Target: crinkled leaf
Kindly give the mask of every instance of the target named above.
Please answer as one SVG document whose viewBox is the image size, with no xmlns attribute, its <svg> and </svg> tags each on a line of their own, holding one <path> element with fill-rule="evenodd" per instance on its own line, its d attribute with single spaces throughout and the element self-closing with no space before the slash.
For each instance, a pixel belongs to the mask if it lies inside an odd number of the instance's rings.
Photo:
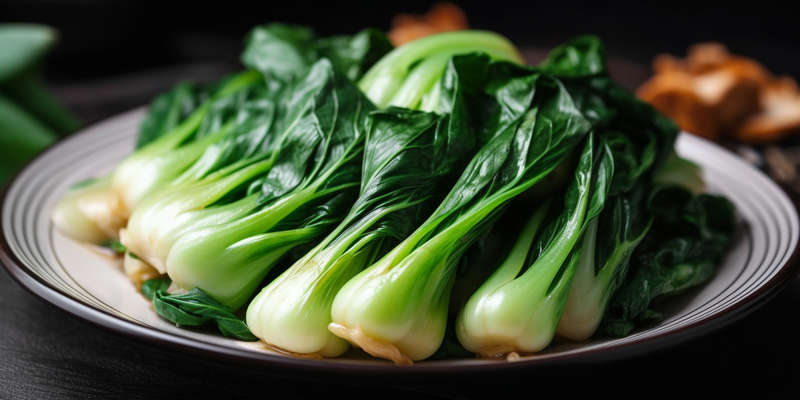
<svg viewBox="0 0 800 400">
<path fill-rule="evenodd" d="M 337 74 L 330 63 L 324 60 L 317 63 L 306 78 L 309 83 L 307 90 L 313 96 L 307 96 L 300 115 L 289 129 L 275 164 L 264 179 L 259 204 L 268 204 L 298 187 L 303 182 L 308 183 L 326 173 L 345 159 L 353 161 L 344 163 L 356 167 L 360 166 L 360 160 L 357 156 L 363 144 L 367 123 L 368 113 L 375 108 L 351 81 Z M 339 185 L 337 177 L 341 177 L 341 171 L 327 180 Z M 352 167 L 343 180 L 352 182 Z"/>
<path fill-rule="evenodd" d="M 520 77 L 513 83 L 508 83 L 498 88 L 494 95 L 502 106 L 498 108 L 498 114 L 516 115 L 516 122 L 493 123 L 500 130 L 476 155 L 446 199 L 435 213 L 433 219 L 448 214 L 448 218 L 455 218 L 486 198 L 521 192 L 535 184 L 555 168 L 583 138 L 590 126 L 573 103 L 569 94 L 559 82 L 535 72 L 528 71 L 528 75 Z M 513 107 L 527 107 L 523 114 L 510 111 Z M 505 69 L 508 63 L 494 63 L 493 68 Z M 509 87 L 514 87 L 515 96 L 509 100 Z M 529 94 L 525 95 L 523 90 L 516 86 L 526 86 Z M 531 104 L 524 105 L 532 97 Z"/>
<path fill-rule="evenodd" d="M 656 299 L 681 293 L 706 281 L 712 276 L 734 234 L 735 228 L 735 208 L 725 197 L 706 194 L 694 196 L 682 187 L 658 187 L 650 199 L 651 211 L 655 218 L 653 226 L 632 255 L 629 273 L 622 286 L 612 300 L 600 331 L 610 335 L 619 331 L 611 328 L 627 321 L 638 321 Z"/>
<path fill-rule="evenodd" d="M 678 129 L 674 122 L 664 116 L 648 104 L 636 98 L 634 94 L 612 81 L 607 72 L 605 49 L 600 39 L 594 36 L 580 36 L 553 50 L 548 58 L 537 67 L 558 77 L 562 81 L 584 115 L 590 120 L 614 153 L 616 173 L 611 191 L 612 195 L 630 190 L 639 178 L 660 168 L 672 153 Z"/>
</svg>

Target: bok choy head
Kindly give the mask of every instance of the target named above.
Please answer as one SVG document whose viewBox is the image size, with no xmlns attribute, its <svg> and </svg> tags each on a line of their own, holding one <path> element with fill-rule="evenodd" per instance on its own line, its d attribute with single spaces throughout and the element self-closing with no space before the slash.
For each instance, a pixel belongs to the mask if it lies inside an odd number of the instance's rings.
<svg viewBox="0 0 800 400">
<path fill-rule="evenodd" d="M 325 55 L 337 59 L 334 68 L 358 76 L 360 69 L 369 67 L 375 60 L 391 48 L 383 36 L 372 30 L 365 30 L 352 37 L 317 38 L 312 31 L 306 28 L 280 24 L 270 24 L 253 28 L 241 60 L 255 73 L 263 76 L 263 84 L 254 89 L 255 95 L 236 105 L 230 134 L 205 148 L 201 156 L 166 188 L 148 197 L 132 215 L 123 236 L 130 251 L 162 272 L 166 271 L 166 258 L 176 239 L 188 231 L 235 218 L 253 210 L 257 197 L 250 188 L 271 169 L 287 141 L 285 137 L 291 133 L 291 128 L 305 113 L 324 83 L 318 74 L 309 73 L 315 62 Z M 175 106 L 182 97 L 175 95 L 172 108 L 155 107 L 143 124 L 140 139 L 148 135 L 152 127 L 170 126 L 172 116 L 181 115 Z M 161 96 L 170 100 L 169 94 Z"/>
<path fill-rule="evenodd" d="M 677 230 L 691 232 L 674 218 L 671 222 L 659 222 L 665 211 L 652 205 L 654 196 L 659 196 L 662 186 L 675 186 L 685 190 L 685 195 L 676 195 L 674 202 L 700 195 L 706 187 L 698 167 L 674 154 L 674 145 L 678 132 L 677 125 L 649 105 L 640 101 L 611 80 L 605 67 L 605 56 L 602 44 L 596 37 L 584 35 L 554 50 L 541 67 L 559 76 L 580 104 L 585 115 L 593 121 L 597 131 L 607 142 L 614 157 L 615 170 L 607 206 L 597 221 L 590 226 L 584 239 L 584 248 L 557 332 L 560 336 L 574 340 L 585 340 L 598 331 L 606 335 L 623 336 L 630 332 L 639 322 L 657 320 L 658 314 L 649 310 L 648 305 L 663 290 L 671 292 L 669 273 L 675 265 L 661 265 L 662 279 L 644 278 L 648 273 L 638 272 L 642 264 L 637 253 L 648 251 L 648 244 L 659 240 L 647 239 Z M 725 200 L 715 196 L 701 195 L 718 203 L 714 227 L 720 233 L 705 258 L 679 265 L 686 266 L 682 288 L 698 284 L 709 278 L 723 248 L 730 241 L 735 218 L 732 206 Z M 687 246 L 704 246 L 704 240 L 686 239 Z M 694 212 L 705 214 L 698 207 Z M 632 278 L 638 283 L 631 286 Z M 696 233 L 683 233 L 697 237 Z M 666 253 L 669 245 L 663 244 Z"/>
<path fill-rule="evenodd" d="M 598 215 L 605 205 L 614 169 L 611 153 L 603 141 L 590 135 L 583 146 L 570 183 L 565 190 L 552 195 L 534 210 L 507 256 L 491 276 L 466 302 L 456 320 L 456 333 L 460 342 L 466 349 L 486 357 L 502 356 L 512 352 L 536 352 L 547 346 L 552 338 L 564 304 L 582 249 L 582 237 L 587 225 Z M 548 215 L 558 215 L 554 219 Z"/>
<path fill-rule="evenodd" d="M 593 334 L 598 327 L 612 295 L 618 288 L 626 275 L 631 254 L 650 228 L 652 216 L 645 204 L 655 176 L 674 155 L 674 143 L 679 129 L 674 123 L 612 81 L 607 71 L 604 48 L 599 38 L 583 35 L 555 49 L 540 67 L 557 75 L 574 95 L 584 113 L 593 123 L 596 132 L 607 144 L 613 157 L 614 171 L 606 206 L 598 218 L 590 223 L 583 239 L 582 251 L 563 313 L 556 330 L 560 336 L 576 340 L 584 340 Z"/>
<path fill-rule="evenodd" d="M 331 331 L 374 355 L 391 359 L 397 363 L 408 363 L 426 358 L 435 352 L 441 343 L 447 318 L 448 301 L 456 264 L 466 249 L 488 229 L 514 197 L 530 188 L 550 172 L 582 141 L 590 126 L 560 82 L 546 75 L 498 61 L 488 69 L 486 91 L 495 102 L 494 113 L 486 120 L 487 130 L 494 131 L 494 136 L 479 150 L 438 208 L 417 230 L 385 256 L 348 282 L 337 295 L 333 303 Z"/>
<path fill-rule="evenodd" d="M 325 88 L 327 70 L 318 68 L 301 77 L 289 77 L 282 81 L 272 80 L 273 85 L 261 89 L 262 95 L 240 104 L 231 133 L 216 143 L 209 145 L 199 159 L 167 187 L 145 199 L 130 217 L 123 240 L 128 249 L 164 273 L 169 252 L 176 240 L 187 232 L 212 224 L 217 224 L 243 215 L 255 208 L 260 195 L 255 187 L 262 184 L 267 174 L 280 158 L 289 147 L 298 146 L 297 125 L 315 105 L 317 95 Z"/>
<path fill-rule="evenodd" d="M 75 186 L 56 205 L 51 218 L 57 230 L 75 240 L 97 244 L 119 239 L 119 230 L 125 226 L 131 210 L 123 201 L 119 194 L 114 188 L 115 170 L 107 175 Z M 181 124 L 188 124 L 187 119 L 194 115 L 195 124 L 200 120 L 198 108 L 220 89 L 218 85 L 213 84 L 205 85 L 182 83 L 171 90 L 156 97 L 150 104 L 147 115 L 141 124 L 134 154 L 151 142 L 177 129 Z M 149 189 L 142 189 L 145 191 L 154 189 L 157 184 L 153 185 L 151 180 Z M 156 181 L 165 181 L 155 177 Z M 129 171 L 134 172 L 134 166 Z M 169 171 L 174 175 L 176 171 Z"/>
<path fill-rule="evenodd" d="M 334 296 L 344 284 L 365 267 L 384 255 L 410 234 L 430 213 L 441 200 L 452 181 L 448 179 L 465 155 L 470 154 L 475 140 L 472 126 L 475 121 L 466 103 L 470 96 L 482 88 L 484 78 L 472 72 L 486 69 L 490 60 L 484 55 L 457 56 L 447 67 L 440 91 L 452 112 L 444 115 L 393 107 L 371 113 L 365 148 L 359 197 L 341 224 L 318 245 L 262 290 L 248 306 L 247 322 L 254 334 L 271 346 L 288 352 L 306 354 L 313 353 L 325 356 L 337 356 L 349 348 L 349 343 L 328 330 Z"/>
<path fill-rule="evenodd" d="M 166 270 L 174 284 L 185 289 L 199 288 L 235 311 L 248 300 L 266 274 L 289 250 L 324 234 L 342 219 L 357 194 L 360 177 L 360 167 L 368 113 L 374 108 L 350 80 L 338 73 L 327 59 L 321 59 L 312 68 L 308 75 L 319 81 L 312 99 L 287 129 L 273 165 L 260 181 L 256 192 L 246 198 L 253 209 L 230 220 L 192 230 L 181 236 L 170 249 L 166 261 Z"/>
<path fill-rule="evenodd" d="M 151 104 L 139 132 L 136 151 L 118 166 L 111 176 L 112 187 L 106 190 L 108 200 L 100 217 L 96 217 L 98 209 L 90 216 L 75 211 L 75 207 L 60 207 L 56 212 L 64 215 L 56 219 L 56 226 L 68 234 L 76 230 L 60 225 L 58 221 L 79 221 L 85 226 L 100 225 L 92 230 L 113 232 L 100 240 L 116 239 L 118 230 L 124 226 L 128 218 L 144 199 L 164 188 L 192 184 L 221 169 L 217 176 L 229 174 L 267 156 L 274 142 L 264 142 L 267 137 L 247 137 L 247 129 L 282 131 L 281 121 L 289 119 L 282 114 L 283 98 L 291 94 L 293 84 L 304 77 L 313 63 L 324 57 L 331 59 L 337 69 L 344 71 L 352 79 L 356 79 L 379 58 L 393 48 L 383 33 L 368 29 L 353 36 L 319 38 L 308 28 L 279 24 L 270 24 L 253 28 L 241 61 L 250 69 L 218 82 L 203 85 L 184 83 L 157 97 Z M 208 205 L 208 200 L 194 202 L 193 208 Z M 106 220 L 120 221 L 112 226 L 103 226 Z M 269 166 L 261 165 L 259 174 Z M 73 201 L 81 196 L 73 194 Z M 261 114 L 257 119 L 251 114 Z M 243 122 L 250 127 L 240 127 Z"/>
<path fill-rule="evenodd" d="M 168 131 L 149 141 L 120 163 L 112 173 L 112 188 L 117 199 L 118 213 L 127 218 L 140 202 L 148 195 L 167 185 L 190 168 L 193 163 L 199 159 L 208 146 L 219 141 L 229 135 L 234 129 L 237 110 L 246 102 L 258 96 L 263 83 L 259 75 L 248 71 L 234 76 L 222 84 L 209 100 L 201 104 L 185 119 Z"/>
</svg>

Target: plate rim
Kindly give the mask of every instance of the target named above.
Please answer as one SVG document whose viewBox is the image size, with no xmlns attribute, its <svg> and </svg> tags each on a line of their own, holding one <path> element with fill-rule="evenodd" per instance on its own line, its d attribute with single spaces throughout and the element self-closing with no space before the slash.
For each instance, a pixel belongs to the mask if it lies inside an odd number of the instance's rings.
<svg viewBox="0 0 800 400">
<path fill-rule="evenodd" d="M 789 285 L 799 272 L 800 245 L 796 244 L 788 259 L 768 281 L 735 303 L 704 318 L 670 330 L 645 337 L 629 343 L 613 344 L 583 351 L 577 354 L 562 354 L 543 360 L 528 357 L 517 362 L 502 361 L 470 364 L 454 364 L 416 363 L 412 366 L 385 364 L 323 362 L 258 352 L 240 348 L 223 347 L 213 343 L 205 342 L 138 324 L 79 301 L 46 281 L 24 266 L 23 262 L 14 254 L 2 228 L 8 193 L 22 173 L 69 140 L 143 112 L 147 106 L 141 106 L 92 124 L 60 139 L 31 159 L 8 180 L 0 192 L 0 262 L 14 281 L 37 299 L 80 321 L 137 345 L 181 355 L 203 362 L 224 362 L 227 366 L 248 368 L 248 372 L 259 372 L 279 376 L 301 372 L 307 375 L 292 375 L 317 381 L 324 380 L 340 383 L 343 377 L 371 378 L 375 384 L 385 383 L 385 379 L 412 378 L 419 380 L 436 380 L 448 377 L 479 373 L 484 378 L 506 378 L 522 372 L 528 373 L 537 369 L 580 365 L 585 366 L 631 358 L 659 351 L 675 344 L 694 340 L 742 319 L 768 302 Z M 718 144 L 694 135 L 692 140 L 699 140 L 734 157 L 757 173 L 784 196 L 783 200 L 792 205 L 795 224 L 800 225 L 797 202 L 785 189 L 761 171 Z"/>
</svg>

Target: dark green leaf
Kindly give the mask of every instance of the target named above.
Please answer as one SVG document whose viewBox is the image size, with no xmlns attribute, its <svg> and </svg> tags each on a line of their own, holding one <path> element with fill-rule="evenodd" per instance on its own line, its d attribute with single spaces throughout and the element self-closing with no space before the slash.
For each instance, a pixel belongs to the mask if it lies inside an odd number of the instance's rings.
<svg viewBox="0 0 800 400">
<path fill-rule="evenodd" d="M 506 83 L 498 86 L 490 84 L 495 89 L 494 96 L 503 105 L 496 110 L 504 117 L 496 117 L 487 122 L 499 130 L 491 140 L 483 146 L 466 169 L 464 174 L 434 215 L 435 217 L 450 214 L 449 218 L 457 218 L 461 210 L 466 210 L 485 199 L 494 196 L 503 196 L 503 192 L 519 193 L 529 188 L 553 170 L 581 141 L 591 126 L 575 106 L 566 90 L 558 81 L 529 70 L 527 75 L 510 80 L 499 74 L 497 79 Z M 494 63 L 492 69 L 508 70 L 507 63 Z M 514 75 L 520 71 L 514 70 Z"/>
<path fill-rule="evenodd" d="M 612 300 L 601 328 L 609 336 L 618 330 L 614 327 L 627 322 L 635 322 L 642 319 L 642 314 L 653 316 L 657 314 L 648 308 L 658 299 L 679 294 L 708 280 L 713 274 L 734 234 L 735 228 L 735 210 L 732 204 L 723 197 L 705 194 L 694 196 L 680 186 L 657 187 L 650 199 L 650 211 L 655 217 L 652 228 L 636 249 L 631 258 L 630 271 L 622 286 Z"/>
<path fill-rule="evenodd" d="M 598 75 L 607 75 L 606 60 L 604 45 L 598 37 L 590 35 L 578 37 L 561 46 L 558 47 L 551 51 L 547 58 L 541 65 L 545 70 L 556 75 L 564 77 L 586 77 Z"/>
<path fill-rule="evenodd" d="M 319 58 L 317 50 L 314 44 L 315 34 L 310 28 L 276 23 L 254 27 L 247 36 L 245 49 L 241 56 L 243 64 L 264 74 L 268 81 L 275 76 L 284 79 L 290 79 L 308 70 L 313 63 Z"/>
<path fill-rule="evenodd" d="M 137 149 L 175 128 L 197 109 L 202 102 L 208 100 L 212 88 L 207 86 L 192 84 L 185 82 L 176 86 L 172 89 L 159 95 L 150 103 L 147 115 L 140 124 L 139 135 L 137 139 Z"/>
<path fill-rule="evenodd" d="M 279 78 L 285 80 L 301 76 L 317 61 L 322 58 L 327 58 L 335 69 L 351 80 L 356 80 L 381 57 L 392 49 L 392 45 L 383 32 L 373 29 L 366 29 L 353 36 L 336 36 L 325 38 L 318 38 L 311 28 L 277 23 L 256 26 L 249 34 L 246 40 L 246 48 L 242 55 L 243 64 L 264 74 L 268 81 L 272 78 Z"/>
<path fill-rule="evenodd" d="M 156 293 L 160 291 L 165 292 L 167 291 L 171 284 L 171 280 L 167 277 L 161 278 L 156 278 L 148 280 L 142 283 L 141 290 L 142 294 L 147 298 L 152 301 L 155 299 Z"/>
<path fill-rule="evenodd" d="M 259 204 L 268 204 L 295 189 L 303 182 L 308 185 L 317 177 L 332 173 L 326 180 L 326 187 L 336 187 L 345 182 L 352 182 L 354 172 L 360 179 L 360 153 L 362 149 L 369 113 L 375 108 L 353 83 L 336 72 L 328 61 L 322 60 L 316 63 L 297 90 L 292 113 L 297 115 L 283 139 L 275 164 L 264 179 Z"/>
<path fill-rule="evenodd" d="M 557 76 L 562 80 L 583 114 L 590 120 L 611 149 L 615 157 L 615 174 L 611 191 L 612 195 L 630 190 L 638 179 L 663 165 L 672 152 L 678 129 L 675 124 L 652 107 L 636 98 L 634 94 L 614 83 L 607 74 L 605 49 L 601 41 L 596 36 L 580 36 L 553 50 L 547 59 L 538 68 Z"/>
<path fill-rule="evenodd" d="M 233 337 L 241 340 L 252 341 L 259 340 L 249 330 L 243 321 L 237 318 L 230 309 L 211 297 L 199 288 L 195 288 L 185 294 L 171 295 L 162 290 L 156 290 L 153 300 L 156 311 L 164 318 L 179 325 L 194 326 L 200 326 L 215 322 L 224 336 Z"/>
<path fill-rule="evenodd" d="M 340 71 L 351 80 L 355 82 L 376 62 L 384 55 L 394 48 L 384 32 L 376 29 L 365 29 L 352 36 L 344 35 L 318 39 L 315 44 L 319 51 L 320 56 L 330 59 L 335 68 Z"/>
</svg>

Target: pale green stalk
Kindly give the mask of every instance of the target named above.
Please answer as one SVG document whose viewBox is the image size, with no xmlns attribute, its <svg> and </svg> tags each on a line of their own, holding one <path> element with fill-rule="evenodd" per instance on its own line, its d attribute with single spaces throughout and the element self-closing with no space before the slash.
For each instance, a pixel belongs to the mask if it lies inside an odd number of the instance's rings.
<svg viewBox="0 0 800 400">
<path fill-rule="evenodd" d="M 441 33 L 418 39 L 397 48 L 383 57 L 369 70 L 364 75 L 359 82 L 359 87 L 376 106 L 383 109 L 389 105 L 413 107 L 419 104 L 423 94 L 428 92 L 434 82 L 440 77 L 446 63 L 453 55 L 477 52 L 482 52 L 497 60 L 506 60 L 523 64 L 524 60 L 514 45 L 504 37 L 493 32 L 476 30 L 466 30 Z M 419 84 L 405 83 L 409 78 Z M 425 104 L 434 105 L 433 101 Z"/>
<path fill-rule="evenodd" d="M 564 313 L 559 321 L 556 331 L 560 336 L 577 341 L 585 340 L 591 337 L 598 328 L 604 316 L 608 305 L 614 292 L 618 288 L 620 272 L 627 270 L 630 256 L 649 230 L 652 218 L 638 236 L 625 240 L 617 240 L 614 244 L 614 250 L 603 264 L 598 266 L 596 254 L 599 218 L 595 218 L 588 224 L 584 239 L 579 263 L 574 276 L 572 286 L 568 295 L 564 309 Z"/>
<path fill-rule="evenodd" d="M 244 304 L 269 271 L 289 250 L 318 236 L 323 228 L 316 227 L 269 233 L 272 228 L 297 209 L 317 199 L 358 184 L 348 183 L 340 187 L 320 188 L 338 167 L 332 166 L 316 179 L 301 189 L 279 198 L 272 204 L 244 217 L 221 224 L 203 227 L 186 233 L 174 243 L 167 257 L 166 270 L 175 285 L 185 289 L 199 288 L 235 311 Z M 337 165 L 341 165 L 349 161 L 353 155 L 338 160 Z M 356 141 L 352 146 L 359 146 L 362 142 Z"/>
<path fill-rule="evenodd" d="M 287 352 L 302 354 L 316 353 L 328 357 L 339 356 L 349 347 L 349 343 L 330 332 L 327 328 L 331 321 L 330 312 L 334 297 L 342 286 L 365 267 L 372 259 L 373 250 L 381 245 L 376 240 L 381 234 L 361 235 L 377 222 L 394 211 L 407 207 L 409 203 L 402 203 L 394 206 L 376 210 L 341 232 L 342 228 L 349 225 L 349 217 L 325 240 L 308 253 L 284 273 L 273 281 L 258 294 L 248 307 L 246 320 L 251 331 L 269 345 Z M 358 215 L 351 211 L 351 216 Z"/>
<path fill-rule="evenodd" d="M 166 259 L 174 243 L 184 235 L 203 226 L 216 224 L 246 215 L 255 208 L 259 194 L 252 194 L 232 203 L 220 206 L 208 207 L 223 196 L 270 169 L 273 164 L 273 159 L 267 159 L 233 172 L 228 171 L 239 166 L 234 165 L 214 173 L 197 183 L 180 185 L 168 188 L 146 199 L 132 214 L 125 229 L 123 244 L 132 252 L 162 273 L 166 273 Z"/>
</svg>

